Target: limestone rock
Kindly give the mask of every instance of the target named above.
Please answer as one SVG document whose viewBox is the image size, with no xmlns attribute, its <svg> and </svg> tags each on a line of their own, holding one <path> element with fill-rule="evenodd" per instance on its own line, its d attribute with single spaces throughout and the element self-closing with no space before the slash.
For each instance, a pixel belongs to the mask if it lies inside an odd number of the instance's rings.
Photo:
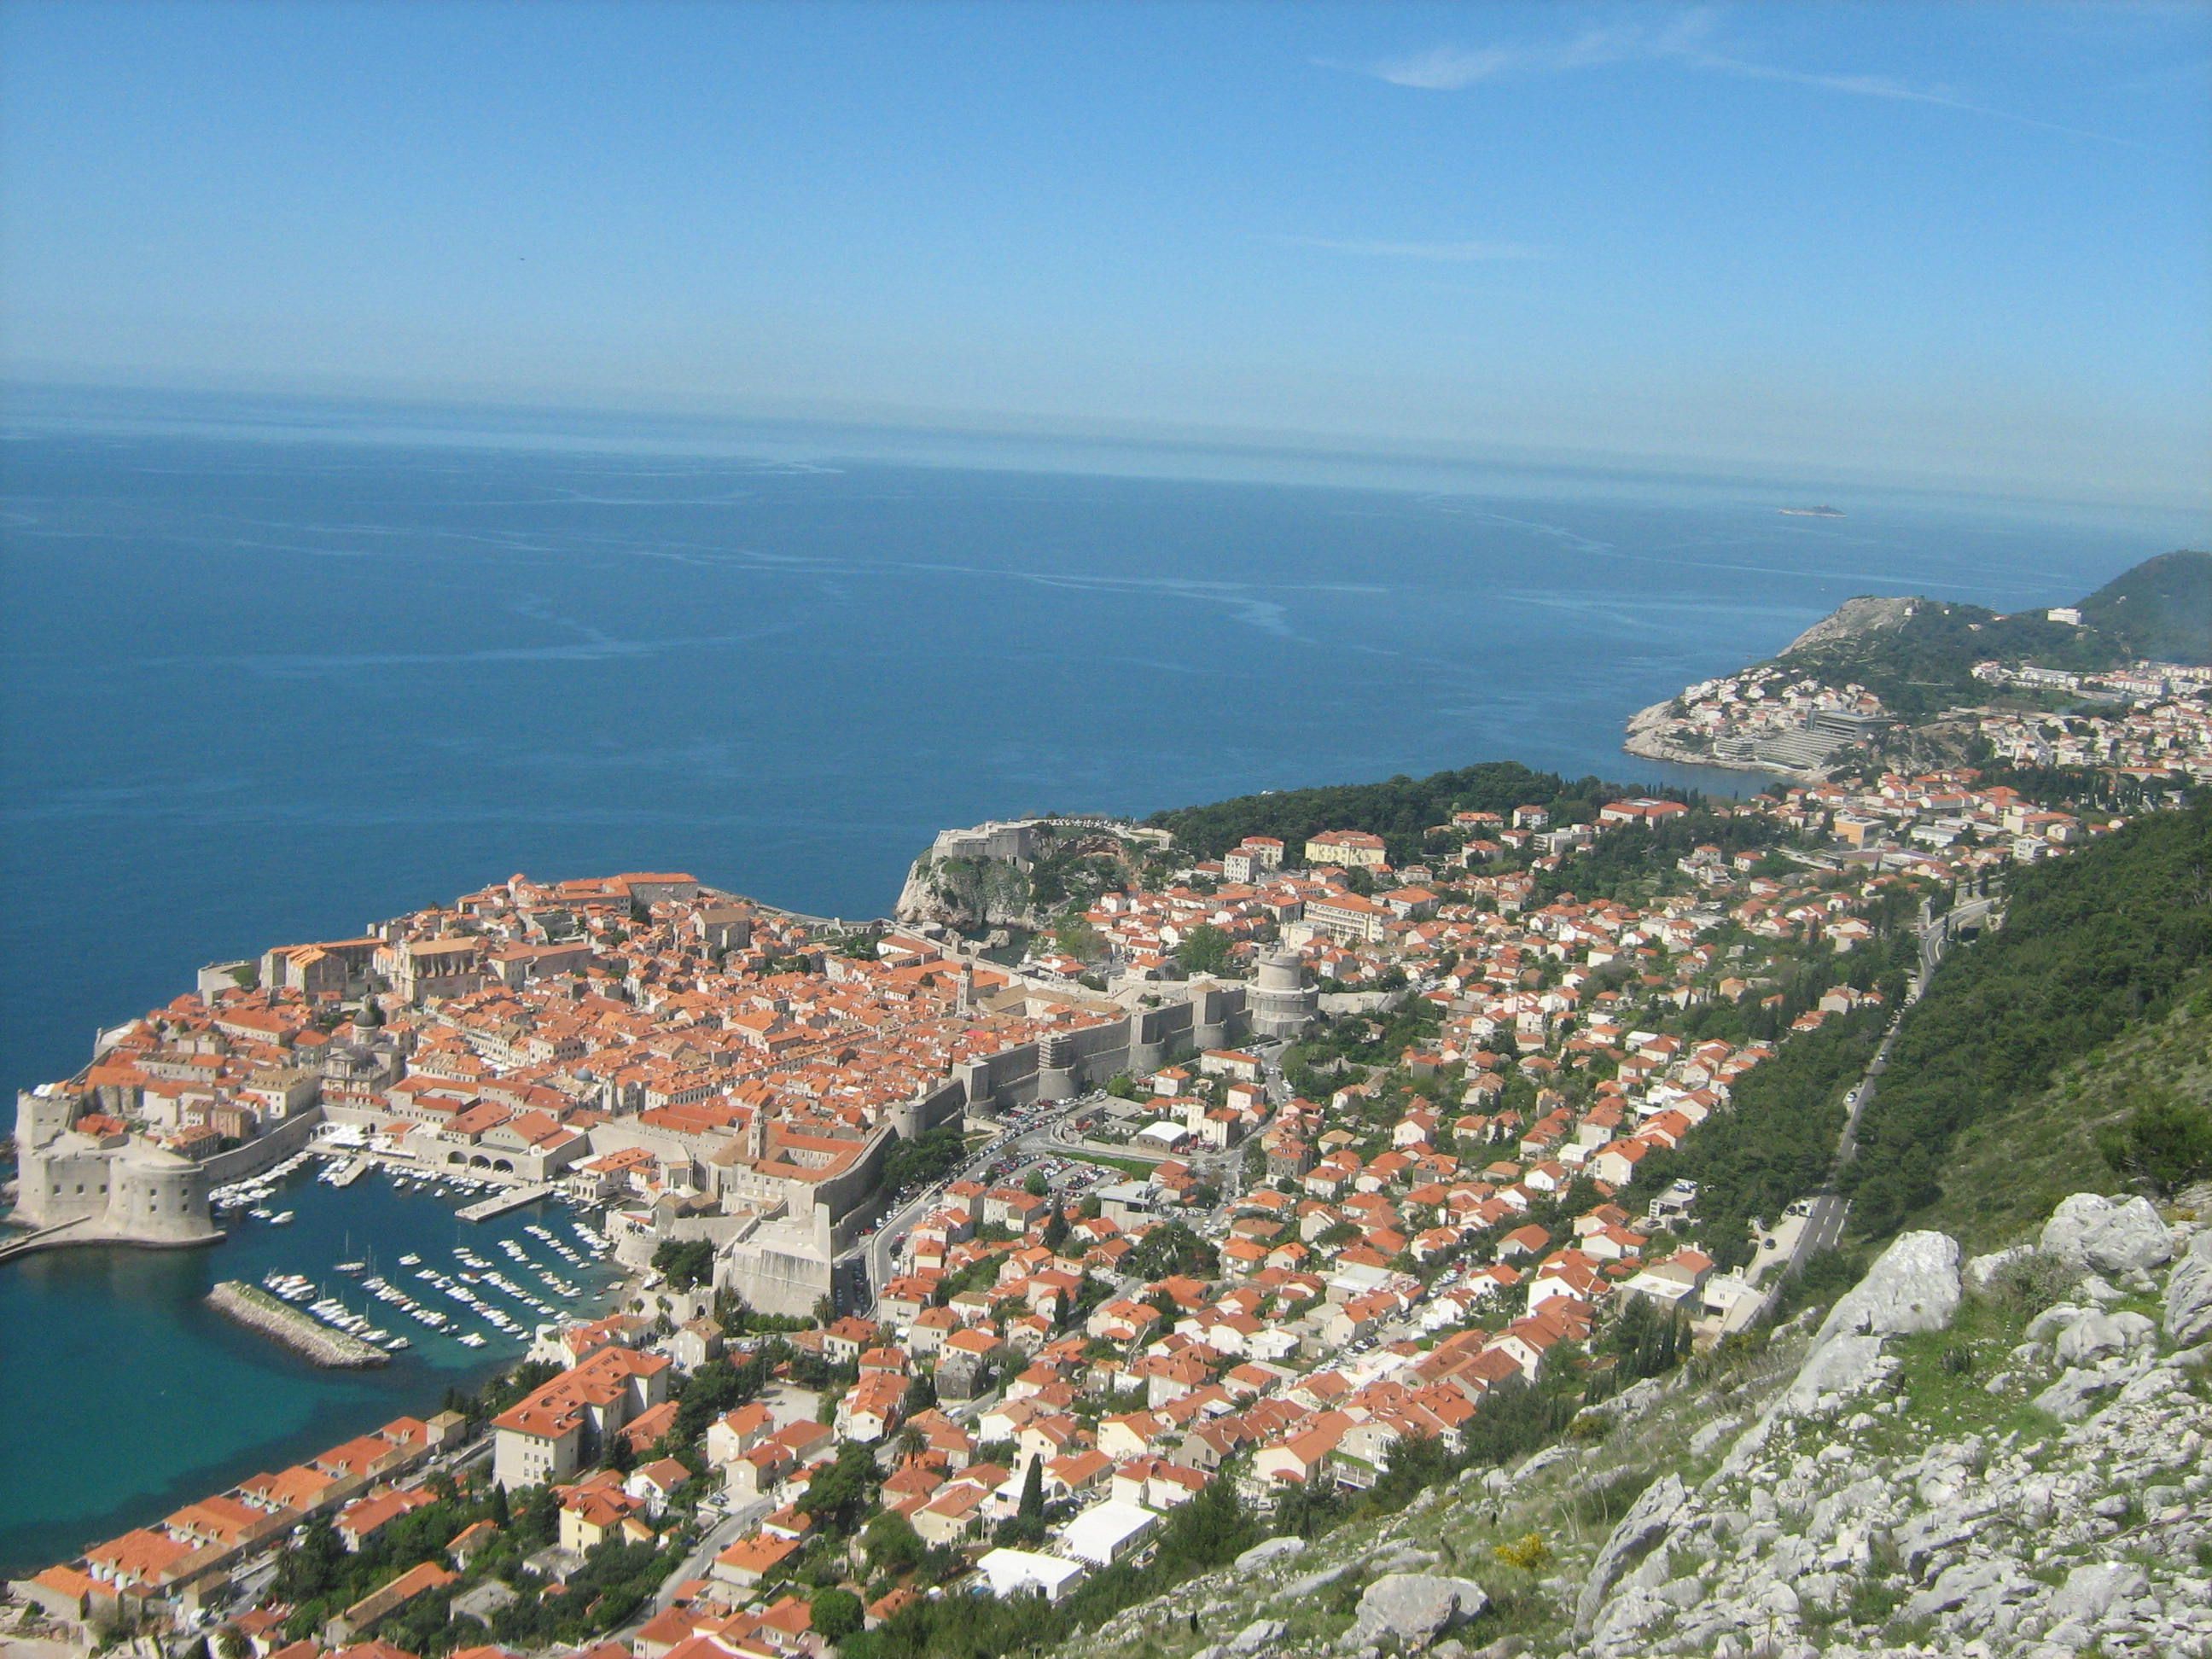
<svg viewBox="0 0 2212 1659">
<path fill-rule="evenodd" d="M 2035 1253 L 2031 1246 L 2019 1245 L 1998 1251 L 1977 1256 L 1967 1262 L 1963 1279 L 1968 1287 L 1978 1291 L 1986 1291 L 2003 1268 L 2014 1262 L 2029 1258 Z"/>
<path fill-rule="evenodd" d="M 1353 1625 L 1340 1644 L 1351 1652 L 1391 1638 L 1413 1649 L 1423 1648 L 1456 1625 L 1478 1616 L 1489 1604 L 1489 1596 L 1478 1583 L 1468 1579 L 1426 1574 L 1394 1573 L 1375 1580 L 1363 1593 Z"/>
<path fill-rule="evenodd" d="M 2075 1568 L 2051 1601 L 2050 1610 L 2055 1621 L 2079 1619 L 2094 1625 L 2106 1615 L 2116 1602 L 2138 1596 L 2148 1589 L 2148 1580 L 2142 1567 L 2130 1561 L 2091 1564 Z"/>
<path fill-rule="evenodd" d="M 1884 1252 L 1861 1283 L 1839 1299 L 1821 1325 L 1815 1348 L 1843 1334 L 1882 1335 L 1932 1330 L 1948 1326 L 1961 1299 L 1960 1252 L 1955 1241 L 1940 1232 L 1917 1231 L 1902 1235 Z"/>
<path fill-rule="evenodd" d="M 2168 1339 L 2178 1346 L 2193 1346 L 2212 1336 L 2212 1231 L 2199 1231 L 2191 1239 L 2187 1253 L 2170 1274 L 2165 1291 L 2164 1329 Z"/>
<path fill-rule="evenodd" d="M 1679 1476 L 1669 1473 L 1647 1488 L 1610 1534 L 1595 1559 L 1577 1603 L 1576 1627 L 1577 1638 L 1586 1638 L 1594 1626 L 1601 1607 L 1615 1584 L 1666 1536 L 1674 1521 L 1688 1504 L 1688 1493 Z"/>
<path fill-rule="evenodd" d="M 1781 1402 L 1778 1411 L 1785 1416 L 1812 1416 L 1830 1413 L 1852 1396 L 1864 1392 L 1894 1370 L 1894 1363 L 1885 1358 L 1882 1336 L 1869 1334 L 1842 1334 L 1827 1340 L 1808 1358 Z"/>
<path fill-rule="evenodd" d="M 2075 1194 L 2061 1202 L 2044 1228 L 2040 1249 L 2081 1267 L 2104 1273 L 2155 1267 L 2169 1260 L 2173 1250 L 2170 1233 L 2148 1201 L 2139 1196 L 2118 1204 L 2096 1194 Z"/>
<path fill-rule="evenodd" d="M 1273 1650 L 1280 1641 L 1287 1627 L 1281 1620 L 1263 1618 L 1252 1621 L 1237 1632 L 1227 1644 L 1228 1654 L 1234 1656 L 1255 1655 Z"/>
<path fill-rule="evenodd" d="M 2107 1354 L 2120 1354 L 2154 1340 L 2156 1327 L 2143 1315 L 2124 1311 L 2116 1315 L 2097 1310 L 2084 1315 L 2067 1327 L 2057 1340 L 2054 1352 L 2057 1363 L 2064 1367 L 2081 1366 Z"/>
<path fill-rule="evenodd" d="M 1234 1565 L 1238 1573 L 1248 1573 L 1281 1563 L 1302 1554 L 1307 1547 L 1307 1540 L 1295 1535 L 1285 1535 L 1268 1539 L 1246 1550 L 1237 1558 Z"/>
</svg>

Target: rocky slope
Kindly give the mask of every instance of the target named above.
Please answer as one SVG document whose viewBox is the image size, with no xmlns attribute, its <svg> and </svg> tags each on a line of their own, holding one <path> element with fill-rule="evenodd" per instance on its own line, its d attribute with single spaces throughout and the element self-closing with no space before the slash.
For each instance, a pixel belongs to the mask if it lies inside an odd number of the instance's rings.
<svg viewBox="0 0 2212 1659">
<path fill-rule="evenodd" d="M 1469 1473 L 1393 1516 L 1305 1541 L 1279 1538 L 1085 1636 L 1085 1659 L 1260 1655 L 1552 1655 L 1595 1659 L 1674 1654 L 1797 1659 L 1806 1656 L 2212 1656 L 2212 1228 L 2162 1218 L 2146 1202 L 2078 1194 L 2063 1202 L 2032 1242 L 1971 1261 L 1942 1233 L 1905 1235 L 1815 1326 L 1810 1315 L 1758 1343 L 1707 1359 L 1694 1376 L 1641 1384 L 1578 1422 L 1567 1441 L 1513 1469 Z"/>
<path fill-rule="evenodd" d="M 1853 638 L 1869 633 L 1901 628 L 1912 616 L 1917 601 L 1911 598 L 1863 596 L 1849 599 L 1836 611 L 1798 635 L 1779 655 L 1786 656 L 1792 653 Z"/>
</svg>

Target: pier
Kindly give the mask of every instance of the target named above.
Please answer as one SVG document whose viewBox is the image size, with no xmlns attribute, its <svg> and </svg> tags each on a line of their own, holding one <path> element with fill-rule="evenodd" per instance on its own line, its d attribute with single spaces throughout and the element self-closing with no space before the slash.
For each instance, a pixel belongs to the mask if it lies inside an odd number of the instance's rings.
<svg viewBox="0 0 2212 1659">
<path fill-rule="evenodd" d="M 302 1355 L 319 1367 L 359 1370 L 389 1364 L 390 1355 L 380 1347 L 324 1326 L 310 1316 L 254 1286 L 235 1280 L 220 1282 L 208 1295 L 209 1304 L 235 1322 L 261 1334 Z"/>
<path fill-rule="evenodd" d="M 367 1157 L 355 1158 L 343 1166 L 331 1180 L 331 1184 L 337 1188 L 343 1188 L 350 1185 L 366 1173 L 370 1165 L 370 1161 Z"/>
<path fill-rule="evenodd" d="M 475 1202 L 456 1211 L 457 1218 L 473 1222 L 485 1220 L 550 1195 L 560 1190 L 558 1183 L 543 1182 L 512 1189 Z"/>
</svg>

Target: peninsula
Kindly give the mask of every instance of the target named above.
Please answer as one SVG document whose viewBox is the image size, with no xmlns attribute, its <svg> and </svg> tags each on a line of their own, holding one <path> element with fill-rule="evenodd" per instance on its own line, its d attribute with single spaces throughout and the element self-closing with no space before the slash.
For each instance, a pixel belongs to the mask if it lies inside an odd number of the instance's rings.
<svg viewBox="0 0 2212 1659">
<path fill-rule="evenodd" d="M 2143 562 L 2078 603 L 2011 615 L 1920 598 L 1853 598 L 1768 661 L 1693 686 L 1631 717 L 1623 749 L 1632 755 L 1815 781 L 1869 764 L 2100 767 L 2151 776 L 2174 763 L 2200 779 L 2212 763 L 2212 735 L 2203 715 L 2203 694 L 2212 687 L 2212 555 L 2183 550 Z"/>
</svg>

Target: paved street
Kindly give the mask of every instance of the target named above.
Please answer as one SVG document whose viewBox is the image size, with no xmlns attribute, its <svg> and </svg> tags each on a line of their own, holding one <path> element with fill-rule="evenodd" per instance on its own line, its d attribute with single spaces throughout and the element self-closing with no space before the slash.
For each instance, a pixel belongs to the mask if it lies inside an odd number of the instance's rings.
<svg viewBox="0 0 2212 1659">
<path fill-rule="evenodd" d="M 1785 1270 L 1771 1278 L 1766 1298 L 1770 1303 L 1812 1255 L 1837 1245 L 1848 1217 L 1849 1204 L 1834 1188 L 1841 1171 L 1856 1156 L 1858 1130 L 1865 1109 L 1874 1101 L 1899 1029 L 1893 1021 L 1861 1081 L 1851 1094 L 1845 1123 L 1839 1137 L 1836 1158 L 1822 1191 L 1814 1198 L 1793 1245 Z M 1984 923 L 1998 901 L 1981 896 L 1959 903 L 1940 918 L 1929 919 L 1923 907 L 1918 972 L 1908 993 L 1907 1005 L 1919 999 L 1957 933 Z"/>
</svg>

